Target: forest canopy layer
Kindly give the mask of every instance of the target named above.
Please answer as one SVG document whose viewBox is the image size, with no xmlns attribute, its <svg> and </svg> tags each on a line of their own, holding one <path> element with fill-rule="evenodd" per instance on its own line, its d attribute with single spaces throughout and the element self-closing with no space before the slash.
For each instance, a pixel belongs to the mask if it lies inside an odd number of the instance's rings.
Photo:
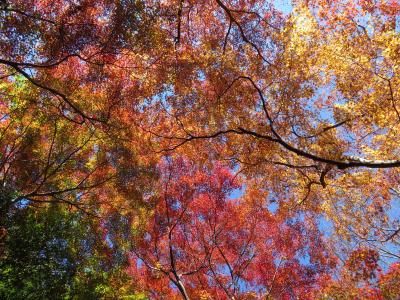
<svg viewBox="0 0 400 300">
<path fill-rule="evenodd" d="M 1 0 L 0 5 L 0 299 L 400 299 L 400 145 L 400 2 L 396 0 L 296 0 L 290 1 L 236 0 Z"/>
</svg>

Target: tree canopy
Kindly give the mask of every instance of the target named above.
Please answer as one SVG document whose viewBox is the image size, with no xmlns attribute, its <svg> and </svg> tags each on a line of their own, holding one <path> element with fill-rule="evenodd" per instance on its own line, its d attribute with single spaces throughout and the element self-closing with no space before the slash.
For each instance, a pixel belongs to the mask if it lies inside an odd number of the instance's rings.
<svg viewBox="0 0 400 300">
<path fill-rule="evenodd" d="M 396 0 L 295 0 L 289 1 L 261 0 L 2 0 L 0 8 L 0 298 L 13 299 L 398 299 L 400 295 L 400 173 L 400 102 L 400 2 Z"/>
</svg>

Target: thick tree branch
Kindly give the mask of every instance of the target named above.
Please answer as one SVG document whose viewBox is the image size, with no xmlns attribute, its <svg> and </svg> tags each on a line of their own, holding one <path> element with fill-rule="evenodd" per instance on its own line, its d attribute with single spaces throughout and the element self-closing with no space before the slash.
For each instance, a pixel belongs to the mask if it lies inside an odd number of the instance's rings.
<svg viewBox="0 0 400 300">
<path fill-rule="evenodd" d="M 278 135 L 278 138 L 277 138 L 240 127 L 236 129 L 230 129 L 218 131 L 210 134 L 196 135 L 191 134 L 187 137 L 177 137 L 157 135 L 157 136 L 172 140 L 181 140 L 181 142 L 176 145 L 169 148 L 158 151 L 159 152 L 169 152 L 176 149 L 193 140 L 210 139 L 218 137 L 222 135 L 230 134 L 245 135 L 252 136 L 256 138 L 263 139 L 280 145 L 287 150 L 297 155 L 311 160 L 336 166 L 339 169 L 344 169 L 357 167 L 376 168 L 389 168 L 400 167 L 400 160 L 369 160 L 352 156 L 348 156 L 341 160 L 328 158 L 314 154 L 298 148 L 285 141 Z"/>
<path fill-rule="evenodd" d="M 70 118 L 63 114 L 67 119 L 75 123 L 82 124 L 87 120 L 92 121 L 99 122 L 103 122 L 106 120 L 101 120 L 94 117 L 90 116 L 85 113 L 64 94 L 53 88 L 46 86 L 32 78 L 30 75 L 21 68 L 19 63 L 14 62 L 2 59 L 0 59 L 0 64 L 8 65 L 14 69 L 25 78 L 34 85 L 39 88 L 47 91 L 60 98 L 72 108 L 73 112 L 81 116 L 82 120 L 78 121 Z M 27 66 L 30 64 L 24 64 Z"/>
<path fill-rule="evenodd" d="M 175 43 L 177 46 L 180 42 L 181 36 L 181 22 L 182 16 L 183 4 L 184 0 L 180 0 L 177 15 L 178 22 L 177 27 L 177 35 L 175 39 Z"/>
<path fill-rule="evenodd" d="M 6 7 L 4 8 L 0 8 L 0 10 L 2 10 L 6 12 L 10 12 L 14 13 L 19 14 L 28 18 L 41 21 L 48 23 L 52 25 L 57 25 L 57 23 L 56 22 L 46 18 L 44 18 L 40 16 L 31 15 L 23 11 L 14 8 L 10 8 Z"/>
</svg>

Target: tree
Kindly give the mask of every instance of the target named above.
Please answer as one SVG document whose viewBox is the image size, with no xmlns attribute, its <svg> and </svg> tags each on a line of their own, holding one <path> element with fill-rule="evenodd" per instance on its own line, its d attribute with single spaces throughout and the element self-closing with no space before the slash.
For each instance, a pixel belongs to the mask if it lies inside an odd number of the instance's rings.
<svg viewBox="0 0 400 300">
<path fill-rule="evenodd" d="M 235 199 L 228 197 L 234 190 L 240 187 L 228 169 L 218 166 L 211 169 L 197 169 L 194 164 L 182 158 L 173 159 L 169 158 L 161 167 L 161 178 L 163 190 L 155 201 L 155 211 L 142 235 L 136 238 L 130 271 L 134 277 L 141 278 L 141 286 L 154 298 L 176 298 L 178 293 L 185 299 L 193 298 L 244 299 L 268 296 L 281 299 L 288 299 L 299 296 L 306 297 L 313 289 L 318 277 L 334 266 L 335 262 L 324 249 L 324 243 L 316 226 L 310 220 L 305 228 L 299 219 L 286 220 L 272 214 L 263 204 L 262 195 L 251 193 Z M 309 255 L 310 261 L 306 262 L 301 259 L 305 255 Z"/>
<path fill-rule="evenodd" d="M 315 297 L 323 299 L 347 299 L 351 298 L 372 299 L 395 299 L 399 294 L 399 267 L 396 263 L 391 265 L 385 273 L 378 266 L 379 255 L 376 250 L 364 248 L 360 248 L 352 252 L 340 274 L 339 279 L 329 278 L 325 278 L 318 293 Z"/>
<path fill-rule="evenodd" d="M 3 189 L 12 194 L 5 206 L 27 199 L 31 202 L 63 202 L 83 208 L 101 204 L 100 197 L 91 192 L 103 184 L 108 191 L 115 183 L 120 187 L 129 185 L 129 180 L 151 168 L 145 159 L 138 161 L 137 157 L 140 151 L 131 148 L 137 141 L 135 134 L 127 130 L 133 116 L 125 113 L 129 104 L 119 105 L 125 96 L 135 97 L 137 83 L 125 82 L 129 73 L 121 73 L 126 56 L 117 60 L 119 53 L 130 47 L 144 47 L 146 42 L 138 31 L 150 31 L 142 3 L 138 1 L 128 2 L 89 2 L 70 5 L 63 1 L 13 1 L 0 4 L 1 31 L 3 35 L 0 46 L 4 59 L 0 59 L 1 85 L 4 92 L 1 96 L 1 146 L 2 152 L 0 168 Z M 121 166 L 128 167 L 128 163 L 123 158 L 131 161 L 129 167 L 137 169 L 130 176 Z M 83 19 L 86 23 L 85 31 L 77 30 Z M 126 118 L 111 118 L 112 113 L 119 113 Z"/>
<path fill-rule="evenodd" d="M 103 240 L 104 230 L 110 227 L 97 219 L 89 218 L 81 212 L 72 212 L 54 204 L 51 206 L 37 211 L 29 206 L 16 208 L 2 222 L 6 232 L 0 263 L 0 298 L 5 299 L 78 299 L 114 298 L 125 296 L 135 296 L 134 285 L 124 271 L 127 261 L 124 257 L 123 248 L 114 242 L 112 247 Z M 121 232 L 123 222 L 113 219 L 114 226 L 120 226 Z M 108 234 L 109 241 L 115 241 L 114 234 Z"/>
<path fill-rule="evenodd" d="M 143 286 L 137 290 L 147 290 L 149 297 L 191 297 L 248 298 L 267 295 L 280 299 L 304 294 L 312 298 L 323 297 L 318 292 L 344 286 L 358 294 L 364 285 L 375 293 L 364 297 L 375 297 L 381 279 L 380 298 L 396 295 L 396 263 L 387 272 L 377 270 L 388 259 L 399 260 L 400 223 L 398 218 L 399 174 L 398 138 L 400 115 L 397 103 L 399 79 L 399 21 L 400 5 L 397 1 L 341 0 L 293 0 L 289 12 L 275 1 L 261 0 L 120 0 L 84 1 L 11 0 L 0 3 L 0 253 L 7 253 L 11 224 L 32 224 L 14 227 L 27 232 L 41 221 L 29 219 L 57 204 L 86 220 L 99 217 L 96 227 L 103 235 L 95 243 L 109 245 L 116 260 L 132 255 L 129 271 Z M 4 220 L 25 209 L 29 212 L 6 224 Z M 234 200 L 230 193 L 239 187 L 243 193 Z M 112 276 L 112 269 L 100 270 L 94 273 Z M 98 260 L 105 263 L 110 256 L 99 254 Z M 31 247 L 43 248 L 40 238 Z M 322 233 L 322 228 L 330 228 L 329 233 Z"/>
<path fill-rule="evenodd" d="M 283 15 L 267 1 L 251 2 L 209 1 L 207 6 L 199 2 L 183 5 L 179 46 L 173 54 L 176 58 L 174 68 L 180 69 L 164 88 L 170 93 L 160 101 L 156 98 L 152 104 L 154 109 L 148 131 L 153 138 L 153 143 L 161 153 L 178 152 L 198 159 L 230 162 L 230 168 L 240 168 L 243 176 L 249 181 L 259 176 L 265 179 L 258 187 L 276 196 L 274 200 L 290 215 L 294 206 L 316 216 L 324 215 L 334 223 L 335 230 L 342 238 L 383 242 L 398 240 L 398 218 L 388 218 L 387 213 L 398 198 L 397 187 L 399 162 L 397 153 L 398 119 L 396 106 L 398 71 L 397 33 L 395 16 L 399 8 L 395 1 L 389 4 L 360 1 L 295 1 L 291 14 Z M 154 122 L 165 118 L 169 122 Z M 391 253 L 396 257 L 397 250 Z"/>
</svg>

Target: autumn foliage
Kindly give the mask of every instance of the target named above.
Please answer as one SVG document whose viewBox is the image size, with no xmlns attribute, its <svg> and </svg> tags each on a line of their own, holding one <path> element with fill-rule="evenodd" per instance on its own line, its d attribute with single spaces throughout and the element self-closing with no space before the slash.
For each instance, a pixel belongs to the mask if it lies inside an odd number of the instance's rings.
<svg viewBox="0 0 400 300">
<path fill-rule="evenodd" d="M 400 1 L 338 0 L 283 1 L 261 0 L 79 0 L 2 0 L 0 4 L 0 299 L 400 299 L 399 143 L 400 127 Z"/>
</svg>

